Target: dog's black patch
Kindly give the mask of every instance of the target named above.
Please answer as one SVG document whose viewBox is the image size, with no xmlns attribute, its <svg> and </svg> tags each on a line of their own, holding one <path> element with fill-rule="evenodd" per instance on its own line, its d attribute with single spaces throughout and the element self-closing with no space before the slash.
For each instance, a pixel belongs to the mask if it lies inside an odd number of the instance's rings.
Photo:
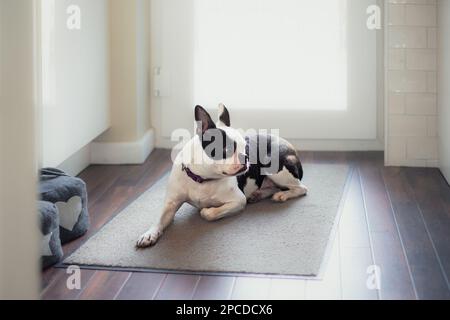
<svg viewBox="0 0 450 320">
<path fill-rule="evenodd" d="M 257 135 L 246 136 L 246 152 L 250 160 L 250 164 L 248 172 L 244 175 L 237 177 L 238 184 L 239 188 L 243 191 L 247 183 L 248 179 L 253 179 L 258 187 L 260 189 L 267 175 L 274 175 L 283 170 L 283 166 L 297 179 L 302 180 L 303 176 L 303 168 L 295 150 L 284 140 L 280 139 L 273 139 L 274 137 L 270 135 Z M 272 167 L 272 148 L 278 148 L 278 166 Z M 266 148 L 266 150 L 260 150 L 260 148 Z"/>
<path fill-rule="evenodd" d="M 221 129 L 216 128 L 207 130 L 201 137 L 202 147 L 207 156 L 216 161 L 227 159 L 232 157 L 237 149 L 237 145 L 236 141 L 232 139 L 227 135 L 225 131 Z"/>
<path fill-rule="evenodd" d="M 195 119 L 198 124 L 197 129 L 197 133 L 201 141 L 203 149 L 207 155 L 207 156 L 216 161 L 227 159 L 233 156 L 237 148 L 237 143 L 227 135 L 224 130 L 217 128 L 209 113 L 202 107 L 198 105 L 195 109 Z M 224 113 L 228 114 L 228 110 Z M 229 121 L 229 114 L 228 119 Z"/>
</svg>

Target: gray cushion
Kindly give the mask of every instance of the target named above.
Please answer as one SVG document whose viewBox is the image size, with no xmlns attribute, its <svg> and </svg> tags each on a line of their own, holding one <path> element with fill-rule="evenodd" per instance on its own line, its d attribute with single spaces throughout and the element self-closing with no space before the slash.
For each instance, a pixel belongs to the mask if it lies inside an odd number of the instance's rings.
<svg viewBox="0 0 450 320">
<path fill-rule="evenodd" d="M 41 230 L 42 235 L 41 242 L 41 256 L 42 264 L 43 268 L 46 268 L 57 263 L 61 260 L 63 256 L 63 252 L 60 239 L 59 228 L 59 221 L 58 210 L 56 206 L 52 203 L 43 201 L 39 201 L 38 206 Z"/>
<path fill-rule="evenodd" d="M 87 208 L 87 192 L 85 183 L 81 179 L 69 176 L 62 171 L 57 169 L 48 168 L 41 170 L 40 181 L 40 185 L 39 189 L 42 200 L 50 202 L 56 205 L 59 211 L 60 236 L 62 244 L 69 242 L 85 234 L 89 227 L 89 216 Z"/>
</svg>

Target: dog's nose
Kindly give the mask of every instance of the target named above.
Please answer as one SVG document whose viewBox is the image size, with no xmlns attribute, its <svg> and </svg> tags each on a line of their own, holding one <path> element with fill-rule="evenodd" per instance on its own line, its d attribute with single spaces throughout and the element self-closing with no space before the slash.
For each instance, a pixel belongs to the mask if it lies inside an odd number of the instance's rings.
<svg viewBox="0 0 450 320">
<path fill-rule="evenodd" d="M 248 156 L 246 154 L 242 153 L 241 153 L 238 155 L 239 163 L 243 165 L 247 164 L 248 160 Z"/>
</svg>

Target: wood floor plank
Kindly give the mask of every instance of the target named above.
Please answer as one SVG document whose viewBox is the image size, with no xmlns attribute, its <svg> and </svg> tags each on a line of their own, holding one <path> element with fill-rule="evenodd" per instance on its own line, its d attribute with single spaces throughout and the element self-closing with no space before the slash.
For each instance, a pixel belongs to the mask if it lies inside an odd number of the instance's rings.
<svg viewBox="0 0 450 320">
<path fill-rule="evenodd" d="M 80 288 L 69 288 L 68 283 L 67 283 L 72 274 L 67 274 L 65 269 L 58 269 L 61 271 L 55 281 L 50 284 L 47 289 L 43 291 L 41 299 L 46 300 L 70 300 L 77 299 L 80 294 L 84 290 L 96 271 L 94 270 L 80 270 Z"/>
<path fill-rule="evenodd" d="M 155 300 L 191 300 L 194 294 L 200 279 L 200 276 L 194 275 L 172 274 L 168 274 L 161 286 L 155 297 Z"/>
<path fill-rule="evenodd" d="M 349 184 L 348 189 L 346 193 L 339 223 L 341 251 L 345 247 L 356 247 L 365 248 L 370 251 L 370 242 L 367 225 L 365 209 L 360 183 L 360 179 L 358 170 L 355 170 L 352 174 Z"/>
<path fill-rule="evenodd" d="M 326 263 L 323 278 L 319 280 L 306 280 L 305 287 L 305 298 L 308 300 L 341 300 L 342 298 L 341 276 L 340 261 L 339 230 L 338 230 L 332 246 L 329 261 Z"/>
<path fill-rule="evenodd" d="M 380 268 L 380 298 L 390 300 L 403 299 L 407 300 L 412 299 L 416 299 L 415 291 L 409 268 L 400 238 L 398 232 L 391 205 L 383 180 L 380 167 L 371 165 L 369 166 L 360 166 L 359 169 L 363 194 L 367 212 L 369 231 L 371 236 L 374 259 L 374 264 Z"/>
<path fill-rule="evenodd" d="M 161 286 L 167 274 L 152 273 L 144 273 L 134 272 L 122 288 L 116 298 L 118 300 L 151 300 L 155 298 L 157 292 Z"/>
<path fill-rule="evenodd" d="M 306 280 L 288 279 L 277 279 L 273 278 L 271 281 L 269 293 L 269 300 L 304 300 L 305 298 Z"/>
<path fill-rule="evenodd" d="M 363 152 L 359 152 L 358 162 L 358 166 L 361 167 L 365 167 L 380 168 L 384 167 L 384 154 L 383 152 L 371 151 L 365 151 Z"/>
<path fill-rule="evenodd" d="M 414 300 L 418 298 L 415 289 L 411 273 L 406 258 L 403 253 L 403 249 L 397 235 L 385 232 L 371 232 L 374 256 L 374 265 L 378 266 L 380 271 L 380 289 L 379 291 L 381 300 Z"/>
<path fill-rule="evenodd" d="M 450 198 L 450 187 L 446 187 L 442 188 L 442 177 L 437 169 L 425 168 L 407 168 L 405 173 L 419 206 L 426 227 L 433 244 L 446 280 L 447 286 L 450 289 L 449 281 L 450 275 L 450 208 L 446 204 Z"/>
<path fill-rule="evenodd" d="M 339 226 L 340 263 L 340 267 L 342 294 L 342 299 L 361 300 L 369 300 L 378 299 L 378 291 L 367 287 L 367 280 L 368 276 L 367 272 L 368 268 L 374 265 L 372 257 L 372 252 L 366 217 L 365 205 L 363 200 L 360 180 L 359 171 L 355 170 L 352 175 L 342 211 L 342 215 Z"/>
<path fill-rule="evenodd" d="M 79 295 L 78 299 L 83 300 L 111 300 L 115 298 L 131 275 L 131 273 L 127 272 L 123 272 L 107 271 L 99 270 L 98 272 L 97 270 L 88 283 L 85 289 Z"/>
<path fill-rule="evenodd" d="M 345 247 L 341 247 L 341 270 L 342 292 L 342 298 L 346 300 L 378 300 L 378 288 L 369 286 L 368 285 L 369 276 L 368 271 L 373 270 L 371 268 L 374 264 L 372 258 L 371 250 L 367 248 L 357 247 Z"/>
<path fill-rule="evenodd" d="M 269 295 L 270 286 L 271 278 L 263 278 L 241 277 L 237 277 L 234 286 L 231 297 L 232 300 L 264 300 L 268 299 Z"/>
<path fill-rule="evenodd" d="M 116 166 L 107 165 L 103 166 L 94 166 L 98 172 L 93 178 L 88 179 L 84 178 L 87 186 L 88 196 L 88 206 L 92 207 L 96 202 L 99 199 L 108 192 L 108 191 L 115 183 L 120 177 L 128 172 L 129 168 L 128 166 Z"/>
<path fill-rule="evenodd" d="M 446 282 L 425 226 L 417 203 L 414 198 L 413 192 L 404 175 L 404 168 L 383 168 L 383 176 L 394 209 L 394 213 L 398 226 L 417 293 L 419 299 L 450 299 L 450 294 Z"/>
<path fill-rule="evenodd" d="M 102 183 L 104 183 L 104 181 L 107 177 L 114 178 L 114 175 L 111 174 L 115 167 L 109 166 L 90 165 L 90 166 L 81 172 L 78 176 L 80 178 L 86 183 L 87 189 L 88 194 L 94 195 L 97 187 Z"/>
<path fill-rule="evenodd" d="M 44 270 L 42 271 L 41 276 L 41 292 L 45 291 L 48 286 L 59 276 L 59 274 L 63 272 L 64 271 L 58 268 L 51 267 Z"/>
<path fill-rule="evenodd" d="M 343 153 L 346 161 L 345 163 L 352 167 L 355 167 L 359 162 L 362 157 L 361 152 L 356 152 L 356 151 L 354 152 L 347 152 Z"/>
<path fill-rule="evenodd" d="M 361 166 L 359 169 L 361 183 L 369 221 L 370 231 L 375 232 L 386 232 L 392 234 L 398 234 L 397 228 L 394 217 L 390 201 L 382 175 L 382 169 L 370 166 Z"/>
<path fill-rule="evenodd" d="M 145 183 L 146 179 L 150 177 L 154 177 L 158 178 L 158 175 L 169 170 L 172 164 L 170 157 L 170 150 L 158 150 L 150 155 L 143 165 L 138 165 L 130 166 L 127 174 L 120 177 L 117 181 L 117 185 L 130 186 L 139 186 Z M 154 184 L 151 180 L 149 184 Z"/>
<path fill-rule="evenodd" d="M 95 215 L 91 221 L 91 231 L 95 232 L 103 226 L 130 203 L 130 197 L 133 197 L 135 195 L 134 191 L 132 187 L 116 186 L 110 189 L 107 195 L 98 200 L 96 204 L 92 208 L 93 211 L 95 211 Z"/>
<path fill-rule="evenodd" d="M 193 299 L 196 300 L 226 300 L 230 299 L 235 280 L 235 277 L 215 276 L 202 276 L 194 294 Z"/>
<path fill-rule="evenodd" d="M 327 151 L 322 151 L 318 152 L 314 152 L 313 155 L 313 159 L 315 164 L 344 164 L 348 163 L 345 154 L 341 152 Z"/>
</svg>

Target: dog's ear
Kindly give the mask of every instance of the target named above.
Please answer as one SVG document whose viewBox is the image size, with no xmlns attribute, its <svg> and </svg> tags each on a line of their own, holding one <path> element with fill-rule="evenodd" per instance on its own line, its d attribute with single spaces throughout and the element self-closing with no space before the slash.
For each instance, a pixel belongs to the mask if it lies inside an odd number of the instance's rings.
<svg viewBox="0 0 450 320">
<path fill-rule="evenodd" d="M 229 127 L 231 126 L 231 124 L 229 112 L 225 106 L 225 105 L 221 103 L 218 107 L 218 123 L 219 125 L 223 125 Z"/>
<path fill-rule="evenodd" d="M 217 127 L 216 126 L 208 112 L 202 107 L 198 105 L 195 108 L 195 120 L 197 123 L 197 132 L 201 137 L 207 130 L 211 129 L 215 129 Z"/>
</svg>

